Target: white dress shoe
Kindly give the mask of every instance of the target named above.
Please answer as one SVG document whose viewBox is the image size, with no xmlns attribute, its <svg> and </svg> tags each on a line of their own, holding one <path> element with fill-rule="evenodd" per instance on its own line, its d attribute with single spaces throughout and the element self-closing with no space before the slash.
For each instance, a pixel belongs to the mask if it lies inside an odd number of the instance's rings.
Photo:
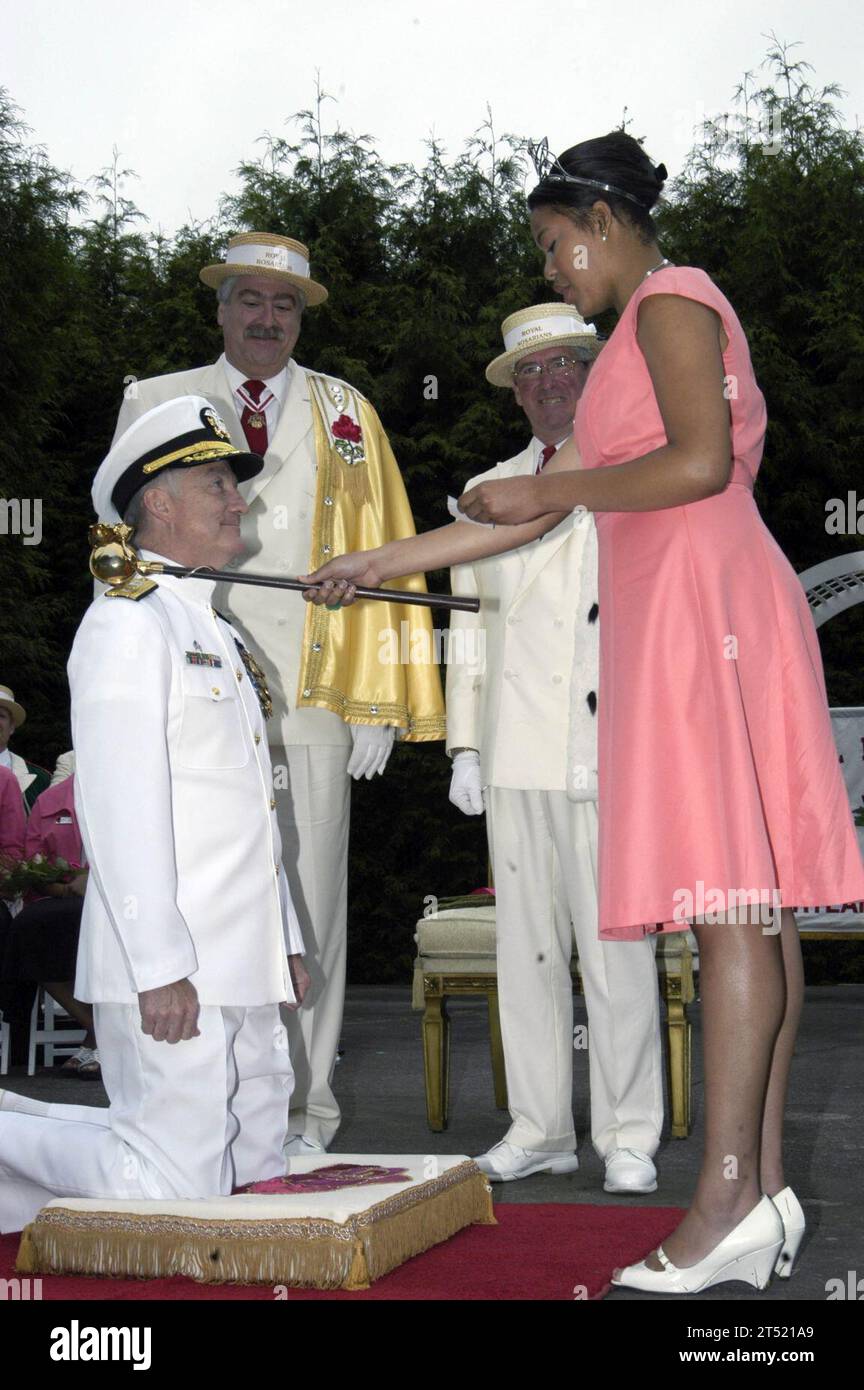
<svg viewBox="0 0 864 1390">
<path fill-rule="evenodd" d="M 627 1287 L 648 1292 L 679 1294 L 696 1293 L 726 1281 L 743 1281 L 761 1290 L 768 1285 L 784 1240 L 782 1220 L 771 1199 L 764 1195 L 755 1208 L 701 1261 L 691 1267 L 679 1268 L 671 1263 L 660 1245 L 655 1253 L 663 1268 L 660 1272 L 653 1270 L 643 1261 L 621 1270 L 618 1278 L 611 1279 L 613 1286 Z"/>
<path fill-rule="evenodd" d="M 287 1156 L 311 1156 L 316 1153 L 325 1153 L 326 1149 L 322 1144 L 304 1135 L 295 1134 L 290 1136 L 283 1147 L 283 1153 Z"/>
<path fill-rule="evenodd" d="M 780 1215 L 784 1232 L 784 1239 L 775 1267 L 775 1273 L 781 1278 L 789 1278 L 793 1271 L 797 1254 L 805 1232 L 806 1223 L 803 1210 L 792 1189 L 787 1186 L 771 1199 Z"/>
<path fill-rule="evenodd" d="M 493 1181 L 512 1181 L 540 1172 L 548 1171 L 554 1174 L 566 1174 L 578 1170 L 578 1159 L 575 1152 L 547 1152 L 527 1150 L 502 1140 L 486 1153 L 477 1157 L 475 1161 L 482 1172 Z"/>
<path fill-rule="evenodd" d="M 657 1171 L 651 1158 L 643 1152 L 627 1148 L 620 1148 L 613 1151 L 605 1160 L 605 1173 L 604 1190 L 608 1193 L 651 1193 L 657 1190 Z"/>
</svg>

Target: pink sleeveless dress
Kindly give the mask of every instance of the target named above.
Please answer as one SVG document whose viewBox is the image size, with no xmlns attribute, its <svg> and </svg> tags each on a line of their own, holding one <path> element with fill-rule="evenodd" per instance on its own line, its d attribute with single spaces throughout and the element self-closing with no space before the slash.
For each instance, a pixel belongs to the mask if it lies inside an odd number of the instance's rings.
<svg viewBox="0 0 864 1390">
<path fill-rule="evenodd" d="M 600 937 L 633 940 L 658 929 L 685 929 L 688 917 L 749 903 L 793 908 L 851 901 L 864 897 L 864 870 L 832 734 L 817 635 L 801 584 L 761 518 L 752 494 L 764 443 L 767 410 L 754 376 L 745 335 L 731 305 L 703 271 L 670 267 L 651 275 L 634 293 L 591 372 L 575 416 L 574 433 L 586 469 L 637 459 L 666 443 L 665 431 L 636 334 L 638 306 L 650 294 L 680 294 L 710 306 L 720 317 L 729 341 L 724 360 L 730 406 L 734 468 L 722 494 L 680 507 L 652 512 L 598 513 L 600 622 L 599 757 L 599 869 Z"/>
</svg>

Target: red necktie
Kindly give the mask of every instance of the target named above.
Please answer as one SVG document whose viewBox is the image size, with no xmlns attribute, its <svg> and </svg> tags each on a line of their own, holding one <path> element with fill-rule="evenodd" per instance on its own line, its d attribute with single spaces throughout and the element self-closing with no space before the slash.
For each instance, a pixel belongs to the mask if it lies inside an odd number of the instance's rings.
<svg viewBox="0 0 864 1390">
<path fill-rule="evenodd" d="M 551 457 L 556 453 L 557 445 L 547 444 L 543 449 L 541 457 L 536 468 L 535 475 L 541 472 Z"/>
<path fill-rule="evenodd" d="M 254 410 L 246 403 L 241 416 L 241 422 L 250 451 L 263 456 L 266 452 L 268 445 L 268 435 L 266 419 L 263 409 Z M 242 390 L 257 405 L 265 388 L 265 382 L 252 379 L 244 382 Z"/>
</svg>

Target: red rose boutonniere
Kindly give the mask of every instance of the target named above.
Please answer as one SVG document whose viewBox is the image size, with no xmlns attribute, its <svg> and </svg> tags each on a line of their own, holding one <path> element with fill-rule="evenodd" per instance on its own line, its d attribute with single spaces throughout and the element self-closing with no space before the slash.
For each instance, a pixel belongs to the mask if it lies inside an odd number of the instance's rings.
<svg viewBox="0 0 864 1390">
<path fill-rule="evenodd" d="M 336 438 L 347 440 L 353 443 L 359 443 L 362 438 L 362 431 L 359 425 L 349 415 L 343 414 L 331 425 L 331 431 Z"/>
<path fill-rule="evenodd" d="M 363 437 L 361 426 L 347 414 L 341 414 L 331 425 L 331 432 L 334 437 L 334 447 L 344 462 L 352 467 L 366 460 L 362 441 Z"/>
</svg>

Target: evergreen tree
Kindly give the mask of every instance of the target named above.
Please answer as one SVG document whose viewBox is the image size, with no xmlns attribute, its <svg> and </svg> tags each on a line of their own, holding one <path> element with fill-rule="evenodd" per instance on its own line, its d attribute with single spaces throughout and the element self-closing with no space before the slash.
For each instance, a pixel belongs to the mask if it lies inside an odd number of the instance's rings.
<svg viewBox="0 0 864 1390">
<path fill-rule="evenodd" d="M 48 762 L 55 752 L 56 732 L 68 702 L 65 684 L 67 598 L 64 589 L 68 571 L 52 542 L 64 528 L 72 487 L 72 469 L 64 456 L 49 462 L 48 441 L 64 432 L 62 397 L 74 279 L 72 214 L 82 206 L 82 197 L 67 177 L 51 165 L 43 149 L 27 144 L 28 131 L 6 91 L 0 91 L 0 340 L 4 368 L 0 381 L 0 494 L 3 500 L 3 532 L 0 537 L 0 682 L 11 685 L 28 712 L 27 726 L 15 738 L 15 749 L 35 761 Z M 15 534 L 16 516 L 22 522 L 29 506 L 31 535 Z"/>
</svg>

